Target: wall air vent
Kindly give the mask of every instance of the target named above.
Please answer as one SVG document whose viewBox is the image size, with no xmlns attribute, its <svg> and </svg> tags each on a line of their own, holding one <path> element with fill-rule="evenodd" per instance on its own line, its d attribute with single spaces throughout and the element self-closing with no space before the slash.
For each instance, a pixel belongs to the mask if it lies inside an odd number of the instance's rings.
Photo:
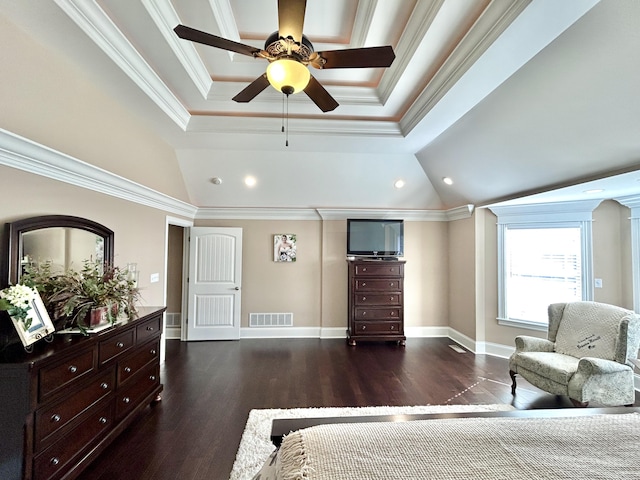
<svg viewBox="0 0 640 480">
<path fill-rule="evenodd" d="M 249 313 L 249 327 L 286 327 L 293 326 L 293 313 Z"/>
</svg>

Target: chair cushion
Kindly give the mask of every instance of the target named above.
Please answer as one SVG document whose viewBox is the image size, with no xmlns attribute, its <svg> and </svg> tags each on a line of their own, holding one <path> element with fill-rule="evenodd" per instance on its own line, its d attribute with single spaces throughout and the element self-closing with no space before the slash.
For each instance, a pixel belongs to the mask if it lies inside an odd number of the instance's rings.
<svg viewBox="0 0 640 480">
<path fill-rule="evenodd" d="M 614 360 L 619 327 L 621 319 L 633 312 L 615 306 L 593 302 L 575 302 L 566 304 L 557 334 L 555 348 L 556 352 L 580 358 L 585 357 L 593 357 L 610 360 Z"/>
<path fill-rule="evenodd" d="M 578 367 L 579 359 L 575 357 L 553 352 L 523 352 L 515 354 L 514 359 L 516 365 L 530 371 L 534 372 L 538 375 L 551 380 L 562 385 L 567 385 L 572 376 L 574 375 Z"/>
</svg>

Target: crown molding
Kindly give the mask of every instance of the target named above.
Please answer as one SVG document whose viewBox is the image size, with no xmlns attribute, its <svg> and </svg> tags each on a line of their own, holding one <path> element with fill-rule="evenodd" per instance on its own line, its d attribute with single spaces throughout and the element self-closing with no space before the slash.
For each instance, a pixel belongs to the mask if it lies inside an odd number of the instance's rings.
<svg viewBox="0 0 640 480">
<path fill-rule="evenodd" d="M 368 121 L 316 118 L 312 119 L 304 118 L 296 118 L 295 122 L 291 121 L 289 134 L 299 135 L 366 136 L 380 138 L 403 138 L 399 126 L 396 122 L 382 121 Z M 194 133 L 209 133 L 213 131 L 217 133 L 237 133 L 239 129 L 245 132 L 272 135 L 279 126 L 279 119 L 261 117 L 257 118 L 235 117 L 217 117 L 205 115 L 193 115 L 187 131 Z"/>
<path fill-rule="evenodd" d="M 407 221 L 448 221 L 446 211 L 426 210 L 399 210 L 377 209 L 325 209 L 319 208 L 317 212 L 323 220 L 345 220 L 348 218 L 366 218 L 389 219 L 401 219 Z"/>
<path fill-rule="evenodd" d="M 493 0 L 459 43 L 451 54 L 401 120 L 402 129 L 405 134 L 409 133 L 459 80 L 528 5 L 533 0 L 517 0 L 513 2 L 504 2 Z"/>
<path fill-rule="evenodd" d="M 370 25 L 378 4 L 378 0 L 360 0 L 358 2 L 350 43 L 350 48 L 359 48 L 364 45 L 368 34 Z"/>
<path fill-rule="evenodd" d="M 498 218 L 498 224 L 522 223 L 524 224 L 568 221 L 591 221 L 593 212 L 603 200 L 601 199 L 596 199 L 592 200 L 585 200 L 561 202 L 553 202 L 533 204 L 503 205 L 487 206 Z"/>
<path fill-rule="evenodd" d="M 631 195 L 615 198 L 613 199 L 622 205 L 627 207 L 632 210 L 632 217 L 636 217 L 640 216 L 640 195 Z"/>
<path fill-rule="evenodd" d="M 195 217 L 197 220 L 210 219 L 237 220 L 320 220 L 318 212 L 314 209 L 278 208 L 270 208 L 234 207 L 225 208 L 205 207 L 199 209 Z"/>
<path fill-rule="evenodd" d="M 47 147 L 0 128 L 0 164 L 83 188 L 168 212 L 193 219 L 197 211 L 197 207 L 173 198 L 142 185 Z"/>
<path fill-rule="evenodd" d="M 392 67 L 386 70 L 383 75 L 379 87 L 379 93 L 382 103 L 385 104 L 395 89 L 402 76 L 414 57 L 416 51 L 420 45 L 426 33 L 445 0 L 435 0 L 431 2 L 418 2 L 411 16 L 397 45 L 395 50 L 403 53 L 395 59 Z"/>
<path fill-rule="evenodd" d="M 189 113 L 182 104 L 112 21 L 95 0 L 55 0 L 56 4 L 68 15 L 125 74 L 129 76 L 144 93 L 182 129 L 186 130 L 190 117 Z"/>
<path fill-rule="evenodd" d="M 142 0 L 143 5 L 167 42 L 173 53 L 183 66 L 187 74 L 204 99 L 207 99 L 213 83 L 210 75 L 200 57 L 193 43 L 181 40 L 172 29 L 178 24 L 182 23 L 177 13 L 169 0 Z"/>
<path fill-rule="evenodd" d="M 458 207 L 445 211 L 448 221 L 452 221 L 470 218 L 472 215 L 474 209 L 474 205 L 470 204 Z"/>
</svg>

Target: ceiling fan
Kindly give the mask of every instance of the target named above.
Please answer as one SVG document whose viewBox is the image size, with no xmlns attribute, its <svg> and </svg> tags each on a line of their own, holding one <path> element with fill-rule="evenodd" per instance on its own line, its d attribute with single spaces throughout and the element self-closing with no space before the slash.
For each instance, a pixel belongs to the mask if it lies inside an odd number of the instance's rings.
<svg viewBox="0 0 640 480">
<path fill-rule="evenodd" d="M 278 15 L 279 29 L 268 37 L 263 49 L 240 43 L 182 25 L 175 26 L 174 31 L 180 38 L 249 56 L 266 59 L 269 63 L 265 73 L 256 79 L 233 98 L 234 101 L 244 103 L 249 102 L 270 85 L 287 96 L 303 90 L 323 112 L 333 111 L 339 104 L 310 73 L 308 64 L 318 69 L 337 68 L 389 67 L 396 57 L 391 46 L 360 48 L 315 52 L 312 44 L 302 32 L 306 6 L 306 0 L 278 0 Z"/>
</svg>

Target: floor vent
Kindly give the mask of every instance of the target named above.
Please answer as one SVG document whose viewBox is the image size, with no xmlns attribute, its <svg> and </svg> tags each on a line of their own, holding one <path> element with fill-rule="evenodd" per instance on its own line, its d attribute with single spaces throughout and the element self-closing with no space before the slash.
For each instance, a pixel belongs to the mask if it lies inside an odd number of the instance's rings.
<svg viewBox="0 0 640 480">
<path fill-rule="evenodd" d="M 466 353 L 466 350 L 465 350 L 457 345 L 453 344 L 450 344 L 449 347 L 458 353 Z"/>
<path fill-rule="evenodd" d="M 293 313 L 249 313 L 249 327 L 280 327 L 293 326 Z"/>
</svg>

